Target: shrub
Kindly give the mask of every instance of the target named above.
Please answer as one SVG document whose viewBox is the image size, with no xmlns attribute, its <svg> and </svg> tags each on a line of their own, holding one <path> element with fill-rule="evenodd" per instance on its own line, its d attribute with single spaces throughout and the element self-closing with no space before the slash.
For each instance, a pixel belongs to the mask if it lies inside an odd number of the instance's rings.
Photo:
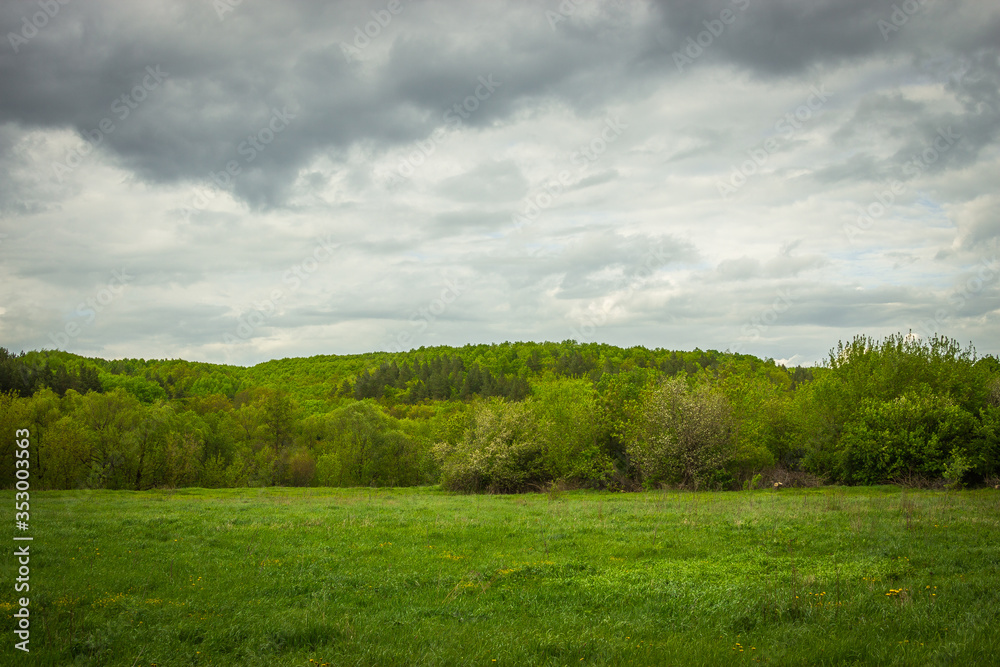
<svg viewBox="0 0 1000 667">
<path fill-rule="evenodd" d="M 316 459 L 306 447 L 298 447 L 287 452 L 284 464 L 284 477 L 283 482 L 292 486 L 308 486 L 312 484 L 316 475 Z"/>
<path fill-rule="evenodd" d="M 964 485 L 963 478 L 972 466 L 967 458 L 960 453 L 955 453 L 945 465 L 942 477 L 948 481 L 947 488 L 954 490 L 961 489 Z"/>
<path fill-rule="evenodd" d="M 875 484 L 910 474 L 927 477 L 940 477 L 945 471 L 946 464 L 957 456 L 967 461 L 976 429 L 976 419 L 948 398 L 930 393 L 908 393 L 889 401 L 866 401 L 855 419 L 847 425 L 841 440 L 842 449 L 836 474 L 841 480 L 851 483 Z M 953 463 L 953 470 L 959 470 Z"/>
<path fill-rule="evenodd" d="M 440 442 L 433 450 L 441 465 L 443 487 L 455 491 L 502 493 L 518 492 L 551 479 L 551 474 L 544 465 L 544 448 L 537 417 L 529 402 L 511 403 L 495 398 L 478 404 L 474 409 L 471 427 L 467 429 L 461 442 L 455 445 Z"/>
<path fill-rule="evenodd" d="M 1000 407 L 990 405 L 980 410 L 978 422 L 970 453 L 973 474 L 984 479 L 1000 474 Z"/>
<path fill-rule="evenodd" d="M 732 474 L 725 468 L 732 460 L 735 439 L 731 409 L 724 396 L 704 386 L 688 391 L 685 380 L 673 378 L 668 380 L 644 395 L 642 411 L 638 426 L 629 447 L 629 454 L 639 470 L 643 484 L 649 487 L 661 484 L 680 484 L 697 488 L 726 486 L 732 483 Z"/>
</svg>

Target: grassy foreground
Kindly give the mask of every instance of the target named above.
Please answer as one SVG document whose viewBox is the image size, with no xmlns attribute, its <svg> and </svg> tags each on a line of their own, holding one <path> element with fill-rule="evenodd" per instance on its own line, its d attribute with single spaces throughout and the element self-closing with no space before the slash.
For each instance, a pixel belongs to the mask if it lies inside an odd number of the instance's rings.
<svg viewBox="0 0 1000 667">
<path fill-rule="evenodd" d="M 949 493 L 878 487 L 715 493 L 652 492 L 635 494 L 584 492 L 511 496 L 452 496 L 433 489 L 247 489 L 132 492 L 32 492 L 31 654 L 15 651 L 13 634 L 5 630 L 0 663 L 12 665 L 441 665 L 994 664 L 1000 660 L 1000 491 L 984 490 Z M 9 546 L 2 560 L 4 614 L 12 614 L 16 565 Z"/>
</svg>

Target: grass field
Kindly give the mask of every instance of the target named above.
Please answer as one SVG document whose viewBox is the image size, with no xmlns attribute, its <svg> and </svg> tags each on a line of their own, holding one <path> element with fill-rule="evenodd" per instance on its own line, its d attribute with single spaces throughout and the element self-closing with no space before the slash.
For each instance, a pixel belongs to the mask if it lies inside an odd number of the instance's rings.
<svg viewBox="0 0 1000 667">
<path fill-rule="evenodd" d="M 32 494 L 31 654 L 16 651 L 9 630 L 0 653 L 4 665 L 477 665 L 956 664 L 1000 664 L 1000 491 L 982 490 L 951 493 L 880 487 L 713 493 L 648 492 L 635 494 L 592 492 L 506 496 L 455 496 L 431 489 L 256 489 L 141 492 L 51 492 Z M 6 588 L 0 599 L 8 616 L 15 608 L 13 548 L 6 548 L 1 568 Z"/>
</svg>

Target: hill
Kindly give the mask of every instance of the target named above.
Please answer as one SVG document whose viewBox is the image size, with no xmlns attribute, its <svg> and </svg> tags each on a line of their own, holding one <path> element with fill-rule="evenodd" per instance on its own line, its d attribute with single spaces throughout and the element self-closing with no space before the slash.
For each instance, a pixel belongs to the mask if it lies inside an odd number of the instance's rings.
<svg viewBox="0 0 1000 667">
<path fill-rule="evenodd" d="M 834 348 L 822 368 L 787 368 L 768 359 L 711 350 L 676 351 L 569 341 L 420 348 L 412 351 L 272 360 L 249 368 L 178 360 L 88 358 L 61 351 L 10 352 L 0 347 L 0 420 L 6 427 L 0 449 L 7 484 L 13 484 L 14 428 L 31 430 L 32 480 L 44 488 L 146 488 L 167 486 L 406 485 L 438 483 L 464 491 L 518 491 L 555 484 L 627 489 L 664 484 L 729 489 L 770 476 L 869 484 L 903 478 L 977 483 L 997 475 L 1000 456 L 1000 363 L 946 338 L 920 339 L 899 335 L 879 341 L 862 336 Z"/>
</svg>

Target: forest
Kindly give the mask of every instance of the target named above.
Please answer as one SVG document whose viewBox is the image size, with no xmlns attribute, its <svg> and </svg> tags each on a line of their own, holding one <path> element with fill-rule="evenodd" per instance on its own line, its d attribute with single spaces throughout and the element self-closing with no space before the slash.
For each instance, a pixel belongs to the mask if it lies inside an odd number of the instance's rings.
<svg viewBox="0 0 1000 667">
<path fill-rule="evenodd" d="M 411 351 L 271 360 L 248 368 L 180 360 L 102 359 L 49 350 L 14 353 L 0 347 L 0 468 L 6 488 L 14 485 L 15 428 L 31 430 L 31 486 L 45 489 L 294 486 L 405 486 L 438 484 L 456 492 L 508 493 L 558 488 L 597 488 L 626 491 L 645 488 L 742 489 L 782 480 L 786 483 L 959 485 L 995 484 L 1000 473 L 1000 361 L 948 338 L 896 334 L 880 340 L 862 335 L 836 345 L 821 366 L 787 368 L 770 359 L 714 350 L 675 351 L 568 341 L 419 348 Z"/>
</svg>

